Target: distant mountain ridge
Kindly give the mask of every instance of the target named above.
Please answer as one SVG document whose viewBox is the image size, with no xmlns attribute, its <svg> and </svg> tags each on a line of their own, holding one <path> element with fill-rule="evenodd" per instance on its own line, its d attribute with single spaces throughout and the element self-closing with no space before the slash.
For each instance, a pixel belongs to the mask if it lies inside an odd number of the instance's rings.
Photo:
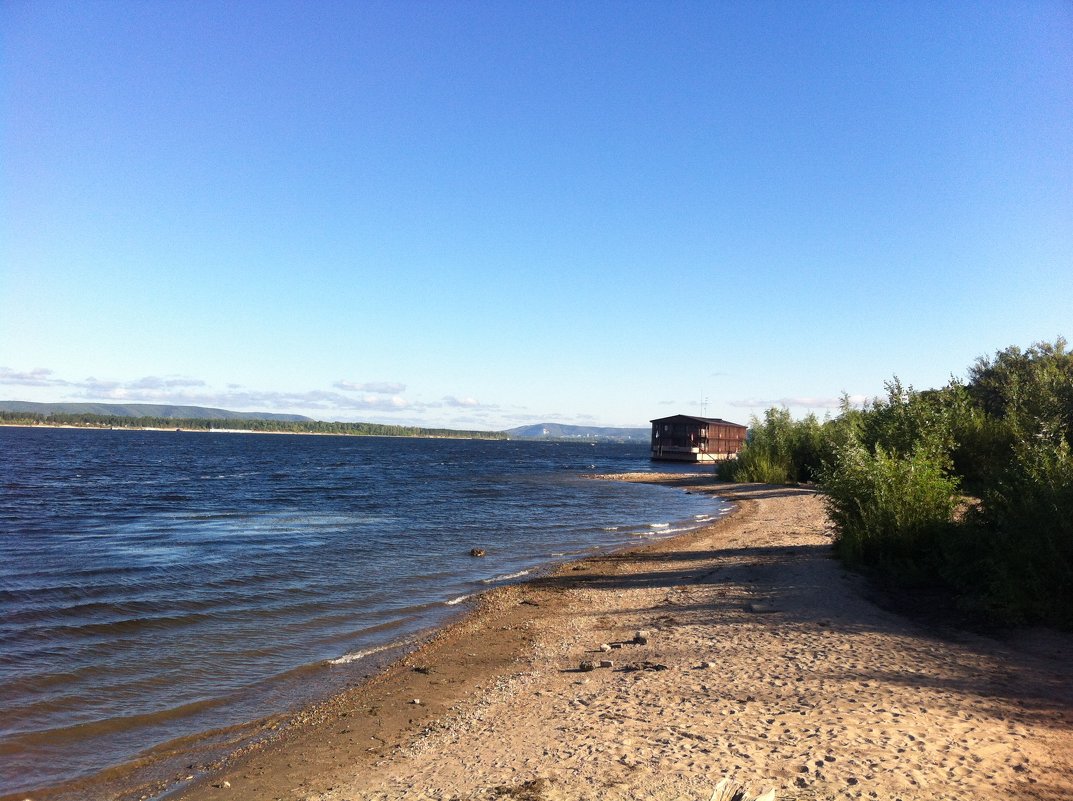
<svg viewBox="0 0 1073 801">
<path fill-rule="evenodd" d="M 242 412 L 210 407 L 167 404 L 76 402 L 49 403 L 9 400 L 0 402 L 0 412 L 43 415 L 91 415 L 130 418 L 153 418 L 175 420 L 257 420 L 292 423 L 316 423 L 315 419 L 301 415 L 263 412 Z M 541 423 L 517 427 L 501 432 L 511 438 L 552 441 L 593 441 L 639 443 L 648 443 L 650 439 L 650 428 L 584 426 L 555 423 Z"/>
<path fill-rule="evenodd" d="M 55 414 L 86 414 L 135 418 L 148 417 L 175 419 L 250 420 L 269 420 L 285 422 L 311 422 L 312 418 L 300 415 L 262 412 L 239 412 L 215 408 L 183 405 L 155 404 L 73 403 L 44 403 L 20 401 L 0 401 L 0 411 L 30 414 L 50 415 Z"/>
<path fill-rule="evenodd" d="M 543 423 L 512 428 L 504 432 L 513 438 L 549 440 L 580 440 L 626 442 L 649 442 L 651 433 L 649 428 L 604 427 L 596 426 L 583 426 L 552 423 Z"/>
</svg>

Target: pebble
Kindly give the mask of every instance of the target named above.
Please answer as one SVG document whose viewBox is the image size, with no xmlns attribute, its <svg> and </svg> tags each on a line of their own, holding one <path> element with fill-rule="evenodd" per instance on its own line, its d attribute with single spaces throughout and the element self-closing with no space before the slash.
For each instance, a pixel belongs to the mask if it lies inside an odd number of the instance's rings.
<svg viewBox="0 0 1073 801">
<path fill-rule="evenodd" d="M 710 669 L 716 666 L 714 662 L 706 661 L 700 663 L 699 667 L 702 669 Z"/>
<path fill-rule="evenodd" d="M 415 698 L 411 700 L 411 704 L 416 705 L 421 705 L 421 699 L 417 698 Z"/>
<path fill-rule="evenodd" d="M 579 665 L 579 670 L 583 672 L 589 672 L 595 670 L 597 666 L 596 663 L 590 660 L 585 660 L 587 661 L 582 661 Z"/>
<path fill-rule="evenodd" d="M 643 645 L 647 644 L 651 636 L 651 632 L 647 630 L 640 630 L 635 633 L 633 641 L 638 644 Z"/>
<path fill-rule="evenodd" d="M 611 660 L 602 660 L 598 663 L 600 668 L 612 668 L 615 663 Z"/>
<path fill-rule="evenodd" d="M 609 644 L 605 643 L 599 646 L 599 650 L 606 653 L 611 651 L 613 647 Z"/>
</svg>

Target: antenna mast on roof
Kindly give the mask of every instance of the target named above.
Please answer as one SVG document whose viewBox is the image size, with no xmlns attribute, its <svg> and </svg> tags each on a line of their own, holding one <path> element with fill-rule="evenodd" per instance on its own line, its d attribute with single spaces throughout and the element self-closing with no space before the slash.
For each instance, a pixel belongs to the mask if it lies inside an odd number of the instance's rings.
<svg viewBox="0 0 1073 801">
<path fill-rule="evenodd" d="M 702 399 L 702 405 L 701 403 L 702 408 L 701 410 L 702 412 L 701 416 L 706 418 L 707 414 L 706 411 L 708 399 L 705 395 Z"/>
</svg>

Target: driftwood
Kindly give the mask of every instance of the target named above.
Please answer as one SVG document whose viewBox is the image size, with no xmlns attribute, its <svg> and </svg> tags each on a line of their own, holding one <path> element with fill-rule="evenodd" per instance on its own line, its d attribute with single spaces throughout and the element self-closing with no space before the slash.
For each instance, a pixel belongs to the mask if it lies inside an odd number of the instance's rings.
<svg viewBox="0 0 1073 801">
<path fill-rule="evenodd" d="M 709 801 L 775 801 L 776 793 L 774 788 L 758 796 L 751 795 L 751 789 L 725 778 L 717 785 Z"/>
</svg>

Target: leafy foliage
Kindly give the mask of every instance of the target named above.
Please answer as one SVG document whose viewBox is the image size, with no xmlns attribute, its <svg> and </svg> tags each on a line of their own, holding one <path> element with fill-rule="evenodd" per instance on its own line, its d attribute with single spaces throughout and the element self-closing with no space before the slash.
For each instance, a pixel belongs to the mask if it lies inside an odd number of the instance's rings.
<svg viewBox="0 0 1073 801">
<path fill-rule="evenodd" d="M 821 465 L 824 442 L 822 426 L 815 416 L 811 414 L 801 421 L 793 421 L 788 410 L 772 408 L 766 411 L 763 420 L 752 417 L 748 443 L 736 459 L 723 463 L 720 474 L 724 479 L 740 482 L 783 483 L 814 480 Z"/>
<path fill-rule="evenodd" d="M 813 416 L 795 423 L 786 410 L 768 410 L 762 420 L 754 418 L 749 440 L 736 462 L 725 465 L 720 476 L 734 480 L 777 482 L 817 480 L 836 530 L 835 548 L 848 565 L 869 569 L 898 584 L 940 584 L 955 592 L 962 607 L 985 612 L 993 619 L 1008 623 L 1041 622 L 1073 627 L 1073 357 L 1060 337 L 1055 343 L 1038 343 L 1025 350 L 1011 347 L 972 365 L 965 383 L 954 380 L 941 389 L 918 392 L 895 378 L 886 385 L 887 395 L 856 409 L 844 398 L 839 416 L 820 424 Z M 977 497 L 971 504 L 958 495 L 963 489 Z"/>
<path fill-rule="evenodd" d="M 829 515 L 838 529 L 836 551 L 851 566 L 874 565 L 890 573 L 899 573 L 903 580 L 917 582 L 933 577 L 930 565 L 921 563 L 920 556 L 948 531 L 956 503 L 957 479 L 947 472 L 945 459 L 920 443 L 904 456 L 877 445 L 873 451 L 858 443 L 840 449 L 834 463 L 822 477 L 822 486 Z"/>
</svg>

